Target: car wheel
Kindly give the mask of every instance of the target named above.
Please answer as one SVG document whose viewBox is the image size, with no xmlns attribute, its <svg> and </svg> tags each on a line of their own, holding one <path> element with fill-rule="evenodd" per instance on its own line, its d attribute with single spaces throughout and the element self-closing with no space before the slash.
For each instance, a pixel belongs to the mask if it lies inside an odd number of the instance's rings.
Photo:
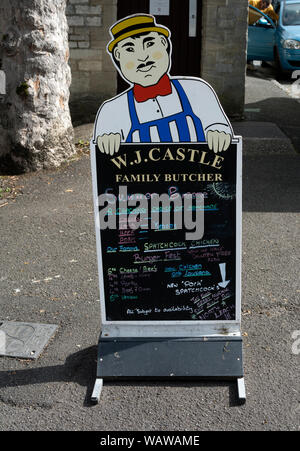
<svg viewBox="0 0 300 451">
<path fill-rule="evenodd" d="M 287 75 L 283 70 L 281 65 L 279 53 L 277 48 L 278 47 L 274 48 L 274 57 L 276 73 L 276 78 L 279 80 L 283 80 L 287 78 Z"/>
</svg>

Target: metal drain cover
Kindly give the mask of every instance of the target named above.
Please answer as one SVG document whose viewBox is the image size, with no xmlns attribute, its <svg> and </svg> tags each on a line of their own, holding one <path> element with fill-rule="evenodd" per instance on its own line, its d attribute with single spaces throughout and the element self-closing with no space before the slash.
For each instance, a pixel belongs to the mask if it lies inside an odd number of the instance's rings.
<svg viewBox="0 0 300 451">
<path fill-rule="evenodd" d="M 51 338 L 54 334 L 58 327 L 57 325 L 32 323 L 1 321 L 0 319 L 0 356 L 5 356 L 29 359 L 37 359 Z"/>
</svg>

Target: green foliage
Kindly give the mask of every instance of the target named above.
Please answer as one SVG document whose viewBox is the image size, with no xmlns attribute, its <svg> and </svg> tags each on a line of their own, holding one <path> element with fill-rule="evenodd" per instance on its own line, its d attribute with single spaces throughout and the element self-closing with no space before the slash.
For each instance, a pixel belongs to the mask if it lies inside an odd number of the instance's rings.
<svg viewBox="0 0 300 451">
<path fill-rule="evenodd" d="M 27 97 L 29 94 L 29 90 L 28 92 L 29 86 L 26 82 L 22 82 L 21 85 L 16 88 L 16 92 L 19 96 L 23 97 Z"/>
</svg>

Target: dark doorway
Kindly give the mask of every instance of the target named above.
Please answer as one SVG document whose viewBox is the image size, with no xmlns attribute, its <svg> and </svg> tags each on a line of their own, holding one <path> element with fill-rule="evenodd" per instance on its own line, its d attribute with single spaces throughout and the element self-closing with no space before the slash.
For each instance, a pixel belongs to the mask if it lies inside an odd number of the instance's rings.
<svg viewBox="0 0 300 451">
<path fill-rule="evenodd" d="M 156 22 L 166 26 L 170 29 L 173 49 L 172 56 L 172 66 L 170 72 L 171 75 L 175 75 L 200 76 L 201 52 L 201 38 L 202 18 L 201 1 L 197 0 L 196 5 L 197 12 L 196 19 L 196 36 L 192 37 L 189 36 L 190 30 L 190 0 L 170 0 L 170 16 L 164 16 L 160 15 L 156 16 Z M 150 0 L 118 0 L 118 11 L 117 16 L 118 20 L 130 15 L 138 13 L 144 13 L 149 14 Z M 128 88 L 128 84 L 118 75 L 118 94 Z"/>
</svg>

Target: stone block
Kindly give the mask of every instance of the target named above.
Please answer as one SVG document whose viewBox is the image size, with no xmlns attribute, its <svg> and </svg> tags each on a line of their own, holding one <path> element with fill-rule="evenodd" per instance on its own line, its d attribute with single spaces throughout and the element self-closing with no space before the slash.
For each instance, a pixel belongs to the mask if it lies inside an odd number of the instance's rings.
<svg viewBox="0 0 300 451">
<path fill-rule="evenodd" d="M 99 41 L 98 41 L 95 40 L 90 42 L 90 47 L 93 49 L 105 49 L 107 44 L 107 42 Z"/>
<path fill-rule="evenodd" d="M 106 94 L 107 98 L 112 97 L 116 95 L 117 83 L 117 76 L 115 71 L 111 72 L 107 72 L 97 73 L 91 72 L 90 75 L 90 88 L 93 92 L 97 92 L 100 94 Z"/>
<path fill-rule="evenodd" d="M 102 8 L 99 4 L 99 6 L 93 6 L 77 5 L 79 6 L 75 6 L 76 12 L 76 14 L 83 15 L 100 15 L 102 12 Z"/>
<path fill-rule="evenodd" d="M 78 72 L 78 65 L 77 61 L 71 60 L 70 59 L 68 63 L 71 69 L 72 74 L 76 72 L 77 70 Z"/>
<path fill-rule="evenodd" d="M 102 58 L 102 51 L 99 49 L 73 49 L 72 51 L 71 49 L 70 55 L 71 59 L 80 59 L 87 60 L 85 59 L 101 60 Z"/>
<path fill-rule="evenodd" d="M 88 40 L 89 37 L 88 34 L 79 34 L 81 35 L 75 34 L 70 34 L 69 39 L 71 41 L 84 41 Z"/>
<path fill-rule="evenodd" d="M 235 20 L 231 18 L 230 19 L 222 17 L 218 17 L 217 26 L 221 28 L 222 29 L 233 29 L 235 24 Z"/>
<path fill-rule="evenodd" d="M 71 26 L 83 26 L 84 24 L 84 17 L 80 16 L 69 16 L 67 17 L 68 25 Z"/>
<path fill-rule="evenodd" d="M 90 0 L 89 3 L 91 6 L 95 6 L 100 4 L 103 5 L 109 5 L 109 7 L 114 6 L 117 4 L 118 0 Z M 121 0 L 123 1 L 125 0 Z"/>
<path fill-rule="evenodd" d="M 233 65 L 230 63 L 219 63 L 218 61 L 218 72 L 225 73 L 232 73 L 234 68 L 233 69 Z"/>
<path fill-rule="evenodd" d="M 103 25 L 102 24 L 102 18 L 100 16 L 97 16 L 93 17 L 85 17 L 84 20 L 86 26 L 91 26 L 95 27 Z"/>
<path fill-rule="evenodd" d="M 75 4 L 88 4 L 89 2 L 89 0 L 67 0 L 70 2 L 68 3 Z"/>
<path fill-rule="evenodd" d="M 66 15 L 76 14 L 75 13 L 75 7 L 72 5 L 68 4 L 66 8 Z"/>
<path fill-rule="evenodd" d="M 89 35 L 89 31 L 84 27 L 84 28 L 81 26 L 77 26 L 79 27 L 73 27 L 73 34 L 81 35 L 85 35 L 85 36 Z"/>
<path fill-rule="evenodd" d="M 78 48 L 87 49 L 90 47 L 90 42 L 88 41 L 84 41 L 82 42 L 78 42 Z"/>
<path fill-rule="evenodd" d="M 102 70 L 102 62 L 100 61 L 94 61 L 88 60 L 90 61 L 86 61 L 82 60 L 84 61 L 79 61 L 78 65 L 79 69 L 79 71 L 98 72 L 101 72 Z"/>
</svg>

